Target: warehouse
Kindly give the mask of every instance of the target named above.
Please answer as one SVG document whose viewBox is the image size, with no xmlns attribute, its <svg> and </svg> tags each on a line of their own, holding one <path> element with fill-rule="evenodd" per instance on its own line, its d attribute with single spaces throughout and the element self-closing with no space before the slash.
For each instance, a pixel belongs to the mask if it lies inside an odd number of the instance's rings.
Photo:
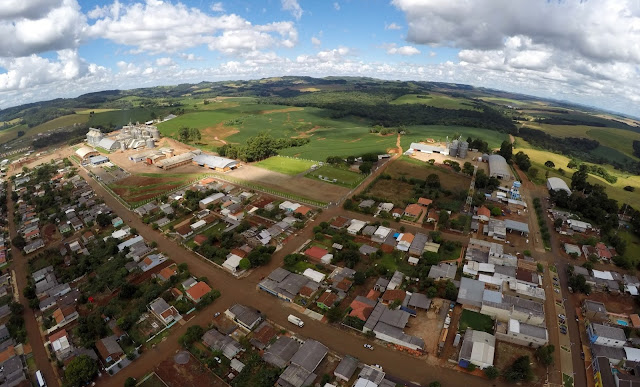
<svg viewBox="0 0 640 387">
<path fill-rule="evenodd" d="M 107 138 L 102 138 L 98 144 L 97 146 L 106 150 L 110 151 L 114 151 L 119 149 L 121 144 L 117 141 Z"/>
<path fill-rule="evenodd" d="M 565 181 L 557 177 L 551 177 L 547 179 L 547 187 L 549 191 L 557 191 L 561 190 L 566 192 L 569 195 L 571 195 L 571 191 Z"/>
<path fill-rule="evenodd" d="M 154 165 L 158 166 L 158 167 L 166 170 L 174 168 L 185 165 L 190 163 L 194 156 L 193 152 L 188 152 L 186 153 L 161 160 Z"/>
<path fill-rule="evenodd" d="M 440 146 L 430 145 L 418 143 L 411 143 L 410 147 L 409 152 L 418 152 L 430 154 L 437 153 L 445 155 L 449 155 L 449 149 L 444 146 Z"/>
<path fill-rule="evenodd" d="M 90 163 L 95 166 L 109 162 L 109 158 L 105 156 L 101 155 L 97 155 L 99 156 L 93 156 L 89 158 Z"/>
<path fill-rule="evenodd" d="M 205 154 L 201 154 L 193 157 L 192 163 L 197 165 L 224 172 L 237 168 L 237 161 L 230 159 L 211 155 Z"/>
<path fill-rule="evenodd" d="M 498 179 L 507 180 L 511 179 L 511 175 L 510 168 L 506 161 L 504 157 L 496 154 L 497 155 L 490 155 L 488 158 L 490 176 L 498 178 Z"/>
<path fill-rule="evenodd" d="M 99 155 L 99 152 L 98 152 L 94 149 L 90 147 L 85 146 L 76 150 L 75 154 L 83 160 L 83 161 L 91 157 Z"/>
</svg>

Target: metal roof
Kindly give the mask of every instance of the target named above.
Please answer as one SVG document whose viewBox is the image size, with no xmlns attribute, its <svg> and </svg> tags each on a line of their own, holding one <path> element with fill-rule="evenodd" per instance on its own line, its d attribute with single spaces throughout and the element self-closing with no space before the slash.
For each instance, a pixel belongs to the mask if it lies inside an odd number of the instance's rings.
<svg viewBox="0 0 640 387">
<path fill-rule="evenodd" d="M 507 163 L 504 157 L 500 155 L 495 154 L 489 156 L 488 159 L 489 166 L 490 176 L 494 176 L 509 177 L 511 176 L 510 168 Z"/>
<path fill-rule="evenodd" d="M 547 179 L 547 185 L 548 189 L 553 190 L 563 190 L 567 192 L 569 194 L 571 194 L 571 191 L 565 181 L 557 177 L 551 177 Z"/>
<path fill-rule="evenodd" d="M 314 340 L 310 339 L 305 341 L 305 342 L 294 355 L 291 359 L 291 363 L 298 365 L 308 371 L 313 372 L 324 358 L 328 352 L 328 348 L 321 343 Z"/>
<path fill-rule="evenodd" d="M 508 219 L 504 219 L 504 224 L 506 229 L 509 230 L 525 233 L 529 234 L 529 228 L 527 223 L 512 220 Z"/>
<path fill-rule="evenodd" d="M 226 158 L 202 153 L 202 154 L 193 157 L 192 161 L 196 163 L 201 166 L 205 165 L 211 168 L 220 168 L 222 169 L 227 168 L 231 168 L 237 165 L 237 161 L 230 159 Z"/>
</svg>

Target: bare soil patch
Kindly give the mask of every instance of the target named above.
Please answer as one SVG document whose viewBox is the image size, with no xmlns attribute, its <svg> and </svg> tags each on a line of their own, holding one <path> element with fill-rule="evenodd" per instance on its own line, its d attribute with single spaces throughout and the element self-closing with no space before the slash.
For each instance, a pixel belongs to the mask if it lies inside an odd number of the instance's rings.
<svg viewBox="0 0 640 387">
<path fill-rule="evenodd" d="M 206 144 L 217 143 L 226 144 L 225 138 L 239 132 L 240 131 L 233 127 L 225 126 L 225 123 L 219 123 L 212 127 L 208 127 L 202 130 L 202 141 L 208 143 Z"/>
<path fill-rule="evenodd" d="M 500 370 L 504 370 L 510 366 L 517 359 L 522 356 L 529 356 L 532 363 L 531 367 L 534 374 L 534 379 L 529 385 L 536 385 L 544 381 L 546 377 L 546 371 L 535 359 L 535 351 L 534 349 L 501 341 L 496 341 L 496 345 L 494 366 Z M 556 351 L 561 349 L 556 348 Z"/>
<path fill-rule="evenodd" d="M 244 165 L 243 167 L 228 173 L 228 175 L 251 183 L 251 182 L 281 192 L 289 192 L 295 195 L 319 201 L 336 201 L 348 193 L 349 189 L 313 179 L 309 179 L 301 176 L 291 176 L 248 165 Z"/>
<path fill-rule="evenodd" d="M 389 180 L 381 179 L 374 183 L 373 187 L 369 190 L 369 194 L 375 197 L 383 198 L 395 202 L 404 201 L 406 202 L 412 200 L 414 193 L 413 187 L 411 184 L 396 180 Z"/>
<path fill-rule="evenodd" d="M 264 110 L 257 113 L 260 114 L 264 114 L 285 113 L 286 113 L 305 110 L 301 107 L 291 107 L 289 108 L 280 109 Z"/>
<path fill-rule="evenodd" d="M 172 353 L 154 369 L 156 373 L 164 382 L 168 387 L 185 387 L 216 386 L 225 387 L 227 385 L 218 378 L 195 358 L 191 354 L 186 365 L 178 364 L 174 361 L 174 354 Z"/>
</svg>

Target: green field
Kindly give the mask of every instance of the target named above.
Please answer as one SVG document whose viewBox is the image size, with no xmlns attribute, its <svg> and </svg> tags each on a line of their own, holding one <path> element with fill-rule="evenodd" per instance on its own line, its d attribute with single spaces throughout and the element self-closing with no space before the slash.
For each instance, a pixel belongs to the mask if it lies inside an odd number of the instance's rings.
<svg viewBox="0 0 640 387">
<path fill-rule="evenodd" d="M 366 176 L 362 174 L 350 170 L 345 167 L 338 167 L 327 165 L 323 165 L 323 166 L 313 171 L 309 172 L 306 176 L 310 178 L 316 178 L 325 181 L 327 180 L 320 179 L 320 176 L 330 179 L 332 184 L 337 184 L 345 187 L 352 188 L 356 187 Z M 334 179 L 338 180 L 334 183 Z"/>
<path fill-rule="evenodd" d="M 296 175 L 311 169 L 309 168 L 316 163 L 313 161 L 296 158 L 278 156 L 274 156 L 253 164 L 255 166 L 281 173 L 289 175 Z"/>
<path fill-rule="evenodd" d="M 463 98 L 456 98 L 444 95 L 436 94 L 406 94 L 392 101 L 391 104 L 422 104 L 439 108 L 450 109 L 462 109 L 477 110 L 473 101 Z"/>
<path fill-rule="evenodd" d="M 453 126 L 427 125 L 422 125 L 418 126 L 410 126 L 406 127 L 408 134 L 401 136 L 401 144 L 403 151 L 407 150 L 412 142 L 419 142 L 430 138 L 439 141 L 446 142 L 447 136 L 451 140 L 458 136 L 462 136 L 465 141 L 468 137 L 481 138 L 487 142 L 490 148 L 499 148 L 503 141 L 508 139 L 508 135 L 495 131 L 485 129 Z"/>
<path fill-rule="evenodd" d="M 62 127 L 69 127 L 79 123 L 86 123 L 88 120 L 88 115 L 82 115 L 72 114 L 70 115 L 62 116 L 39 125 L 29 128 L 24 124 L 19 125 L 0 131 L 0 143 L 5 143 L 17 137 L 18 131 L 24 131 L 25 133 L 21 139 L 25 139 L 50 130 Z"/>
<path fill-rule="evenodd" d="M 138 122 L 143 123 L 153 119 L 152 113 L 155 113 L 159 118 L 169 114 L 170 108 L 156 108 L 152 109 L 144 108 L 132 108 L 134 109 L 118 110 L 114 110 L 106 111 L 94 114 L 88 121 L 88 125 L 95 127 L 101 127 L 120 126 L 128 124 L 130 122 L 134 123 Z M 88 117 L 85 115 L 80 113 L 79 117 Z"/>
<path fill-rule="evenodd" d="M 528 105 L 529 103 L 530 102 L 516 100 L 514 99 L 498 97 L 482 97 L 481 100 L 484 100 L 490 102 L 501 104 L 516 105 L 514 106 Z"/>
<path fill-rule="evenodd" d="M 494 320 L 490 317 L 486 315 L 476 312 L 470 310 L 464 309 L 462 312 L 459 323 L 459 332 L 464 332 L 468 328 L 475 330 L 482 331 L 493 334 L 494 328 Z"/>
</svg>

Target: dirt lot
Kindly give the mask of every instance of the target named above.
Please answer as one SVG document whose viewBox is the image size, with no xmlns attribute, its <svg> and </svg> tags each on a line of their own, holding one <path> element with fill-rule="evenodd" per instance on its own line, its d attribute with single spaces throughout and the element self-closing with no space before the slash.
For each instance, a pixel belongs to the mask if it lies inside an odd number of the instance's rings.
<svg viewBox="0 0 640 387">
<path fill-rule="evenodd" d="M 310 179 L 300 176 L 291 176 L 248 165 L 245 165 L 240 168 L 228 173 L 229 176 L 258 184 L 262 186 L 282 192 L 287 192 L 314 200 L 323 201 L 331 201 L 336 202 L 349 192 L 348 188 L 341 187 L 314 179 Z"/>
<path fill-rule="evenodd" d="M 534 357 L 535 350 L 530 348 L 505 342 L 501 341 L 496 341 L 496 345 L 494 366 L 500 370 L 503 370 L 510 366 L 516 359 L 522 356 L 529 356 L 532 363 L 532 369 L 535 375 L 533 381 L 526 385 L 540 385 L 546 380 L 546 369 L 538 364 Z"/>
<path fill-rule="evenodd" d="M 637 313 L 638 309 L 632 296 L 625 294 L 614 295 L 601 292 L 592 292 L 589 296 L 579 293 L 570 294 L 569 296 L 573 298 L 574 305 L 582 305 L 583 300 L 587 298 L 591 300 L 604 303 L 608 312 L 622 314 L 630 314 Z"/>
<path fill-rule="evenodd" d="M 414 192 L 413 185 L 401 181 L 380 179 L 373 186 L 368 193 L 374 197 L 383 198 L 397 203 L 403 201 L 408 202 L 413 198 Z"/>
<path fill-rule="evenodd" d="M 144 163 L 135 163 L 129 160 L 129 156 L 147 151 L 147 149 L 116 151 L 109 154 L 108 157 L 112 163 L 126 170 L 132 174 L 139 173 L 162 173 L 163 171 L 155 166 Z M 174 154 L 178 155 L 191 150 L 195 149 L 169 138 L 163 138 L 156 143 L 156 148 L 167 147 L 174 149 Z M 173 173 L 176 171 L 191 173 L 205 173 L 206 171 L 202 167 L 191 165 L 184 167 L 179 167 L 168 171 L 168 173 Z"/>
<path fill-rule="evenodd" d="M 425 162 L 424 166 L 407 161 L 402 160 L 398 160 L 387 167 L 386 173 L 390 174 L 394 178 L 398 178 L 402 175 L 408 179 L 411 178 L 426 179 L 427 176 L 431 174 L 436 174 L 440 177 L 440 181 L 443 188 L 454 191 L 467 190 L 470 184 L 470 178 L 469 176 L 456 173 L 448 167 L 437 163 L 433 167 Z"/>
<path fill-rule="evenodd" d="M 183 365 L 177 364 L 174 360 L 174 354 L 170 354 L 166 359 L 157 366 L 154 371 L 164 382 L 168 387 L 183 387 L 218 386 L 222 387 L 227 385 L 225 384 L 190 354 L 189 363 Z"/>
<path fill-rule="evenodd" d="M 446 314 L 446 307 L 442 308 L 442 305 L 445 304 L 442 299 L 433 299 L 431 308 L 428 311 L 418 310 L 417 317 L 409 319 L 409 323 L 405 330 L 405 333 L 411 335 L 422 338 L 425 342 L 425 349 L 429 354 L 433 354 L 437 353 L 437 349 L 441 335 L 444 322 L 442 313 L 437 313 L 437 307 L 440 306 L 440 311 L 445 311 L 444 317 Z M 446 304 L 448 307 L 448 302 Z"/>
<path fill-rule="evenodd" d="M 157 196 L 186 184 L 190 181 L 194 179 L 197 175 L 185 174 L 176 176 L 175 172 L 165 177 L 150 177 L 135 175 L 130 176 L 115 183 L 110 186 L 112 190 L 126 201 L 130 203 L 134 203 Z"/>
</svg>

